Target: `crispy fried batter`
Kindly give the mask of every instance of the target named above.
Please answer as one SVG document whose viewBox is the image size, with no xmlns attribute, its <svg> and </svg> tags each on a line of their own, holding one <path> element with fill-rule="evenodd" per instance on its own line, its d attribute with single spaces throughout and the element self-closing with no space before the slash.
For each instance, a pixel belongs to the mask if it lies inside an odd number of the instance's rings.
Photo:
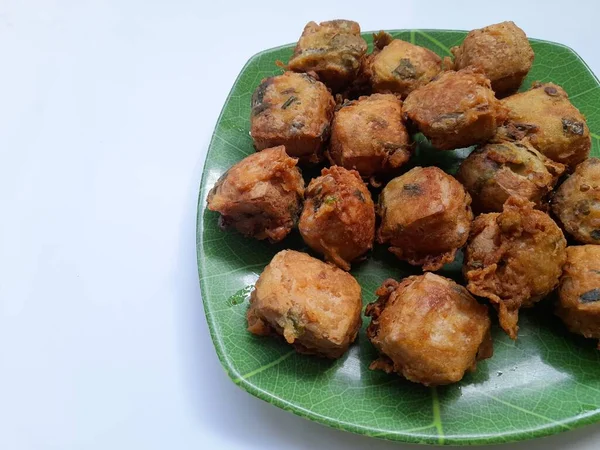
<svg viewBox="0 0 600 450">
<path fill-rule="evenodd" d="M 399 283 L 391 279 L 386 280 L 376 293 L 380 298 L 367 306 L 366 315 L 372 317 L 366 335 L 382 355 L 371 364 L 370 368 L 383 370 L 388 373 L 395 372 L 414 382 L 430 386 L 449 384 L 460 381 L 466 372 L 475 371 L 477 361 L 491 357 L 493 351 L 487 307 L 478 303 L 465 288 L 446 278 L 430 273 L 419 276 L 410 276 Z"/>
<path fill-rule="evenodd" d="M 521 307 L 529 307 L 551 292 L 557 285 L 566 257 L 566 241 L 559 227 L 547 214 L 534 209 L 534 204 L 518 197 L 511 197 L 505 202 L 503 213 L 492 213 L 480 215 L 474 220 L 465 254 L 464 274 L 468 282 L 467 288 L 475 295 L 488 298 L 499 311 L 500 324 L 512 339 L 516 339 L 518 330 L 518 312 Z"/>
<path fill-rule="evenodd" d="M 412 91 L 430 82 L 441 70 L 441 58 L 431 50 L 410 43 L 399 39 L 394 39 L 388 34 L 383 31 L 374 35 L 375 48 L 373 55 L 369 58 L 366 70 L 374 92 L 398 94 L 404 98 Z"/>
<path fill-rule="evenodd" d="M 367 97 L 361 97 L 356 101 L 346 103 L 335 114 L 332 126 L 331 140 L 329 150 L 327 154 L 332 164 L 336 164 L 349 169 L 356 169 L 364 178 L 392 173 L 408 161 L 412 152 L 412 147 L 409 136 L 401 117 L 402 103 L 396 96 L 389 94 L 374 94 Z"/>
<path fill-rule="evenodd" d="M 315 72 L 322 81 L 336 93 L 349 86 L 357 75 L 367 50 L 367 44 L 360 34 L 360 27 L 357 22 L 346 20 L 335 20 L 320 23 L 308 22 L 295 48 L 294 53 L 288 64 L 289 69 L 296 72 Z"/>
<path fill-rule="evenodd" d="M 351 275 L 336 267 L 325 263 L 304 253 L 290 250 L 284 250 L 277 253 L 258 279 L 250 299 L 250 307 L 247 312 L 248 330 L 254 334 L 263 335 L 274 333 L 280 335 L 300 353 L 314 354 L 330 358 L 339 358 L 355 339 L 361 324 L 361 313 L 362 305 L 360 285 Z"/>
<path fill-rule="evenodd" d="M 455 57 L 455 66 L 457 70 L 471 66 L 480 69 L 490 79 L 492 88 L 498 97 L 509 95 L 517 91 L 532 66 L 534 53 L 524 31 L 517 26 L 511 20 L 470 31 L 460 47 L 453 47 L 451 51 Z"/>
<path fill-rule="evenodd" d="M 309 162 L 314 164 L 322 159 L 322 152 L 329 138 L 331 121 L 334 113 L 335 101 L 325 85 L 309 75 L 286 72 L 284 74 L 264 79 L 254 92 L 252 99 L 251 133 L 256 149 L 260 150 L 279 145 L 284 145 L 289 155 L 300 158 L 301 163 Z"/>
<path fill-rule="evenodd" d="M 457 250 L 463 246 L 467 240 L 473 215 L 470 208 L 471 198 L 462 185 L 451 176 L 436 167 L 416 167 L 405 174 L 390 181 L 380 195 L 378 212 L 382 219 L 377 235 L 378 243 L 390 243 L 390 251 L 400 259 L 405 260 L 414 265 L 422 265 L 424 270 L 438 270 L 445 264 L 453 261 Z"/>
<path fill-rule="evenodd" d="M 324 255 L 326 260 L 332 262 L 345 270 L 350 270 L 350 263 L 363 255 L 373 247 L 375 228 L 375 209 L 370 193 L 356 171 L 351 171 L 339 166 L 334 166 L 330 168 L 323 168 L 321 176 L 312 180 L 306 191 L 306 199 L 299 224 L 299 230 L 305 242 L 314 250 Z"/>
<path fill-rule="evenodd" d="M 591 138 L 585 118 L 569 100 L 566 92 L 558 85 L 551 83 L 534 83 L 530 90 L 503 99 L 501 103 L 508 110 L 508 118 L 505 124 L 498 129 L 498 137 L 502 139 L 510 139 L 517 140 L 527 137 L 533 146 L 548 158 L 572 167 L 580 163 L 588 157 L 591 147 Z"/>
<path fill-rule="evenodd" d="M 535 203 L 537 208 L 544 208 L 546 196 L 550 192 L 565 169 L 564 165 L 555 162 L 545 157 L 531 146 L 527 141 L 511 142 L 506 141 L 497 143 L 490 143 L 475 150 L 463 161 L 457 174 L 457 178 L 467 189 L 473 199 L 473 209 L 478 212 L 500 212 L 505 201 L 511 196 L 519 196 Z"/>
<path fill-rule="evenodd" d="M 558 292 L 559 296 L 556 313 L 572 332 L 580 334 L 587 338 L 600 339 L 600 245 L 584 245 L 567 247 L 567 261 L 564 267 Z"/>
<path fill-rule="evenodd" d="M 428 84 L 415 90 L 406 98 L 403 108 L 404 119 L 410 119 L 438 150 L 447 150 L 459 148 L 485 142 L 495 134 L 497 127 L 505 118 L 505 111 L 501 106 L 490 87 L 490 82 L 484 75 L 471 69 L 463 69 L 457 72 L 451 71 L 445 72 Z"/>
<path fill-rule="evenodd" d="M 591 158 L 578 165 L 575 171 L 557 190 L 552 203 L 552 210 L 566 231 L 579 242 L 591 244 L 600 244 L 600 158 Z"/>
<path fill-rule="evenodd" d="M 281 241 L 291 230 L 301 211 L 304 188 L 304 183 L 300 171 L 296 166 L 297 160 L 288 156 L 283 146 L 267 149 L 261 152 L 252 154 L 236 164 L 223 174 L 209 193 L 207 200 L 209 210 L 221 212 L 220 224 L 224 227 L 231 226 L 246 236 L 253 237 L 260 240 L 268 238 L 272 242 Z"/>
</svg>

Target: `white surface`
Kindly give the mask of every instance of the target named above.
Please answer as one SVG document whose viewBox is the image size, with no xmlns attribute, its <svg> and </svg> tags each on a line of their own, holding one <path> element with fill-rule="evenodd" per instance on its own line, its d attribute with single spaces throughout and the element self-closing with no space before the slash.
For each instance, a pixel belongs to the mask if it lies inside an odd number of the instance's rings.
<svg viewBox="0 0 600 450">
<path fill-rule="evenodd" d="M 296 40 L 305 22 L 343 17 L 358 20 L 366 31 L 384 28 L 473 28 L 512 18 L 533 37 L 559 41 L 573 48 L 600 74 L 600 54 L 597 47 L 598 7 L 595 2 L 524 2 L 346 1 L 337 6 L 321 1 L 103 1 L 4 1 L 0 2 L 0 318 L 0 449 L 279 449 L 283 448 L 372 449 L 413 448 L 336 431 L 291 415 L 246 394 L 228 380 L 213 351 L 202 309 L 196 268 L 195 239 L 196 200 L 205 152 L 217 117 L 233 81 L 247 59 L 260 50 Z M 592 426 L 570 433 L 513 446 L 518 449 L 597 449 L 600 445 L 600 427 Z"/>
</svg>

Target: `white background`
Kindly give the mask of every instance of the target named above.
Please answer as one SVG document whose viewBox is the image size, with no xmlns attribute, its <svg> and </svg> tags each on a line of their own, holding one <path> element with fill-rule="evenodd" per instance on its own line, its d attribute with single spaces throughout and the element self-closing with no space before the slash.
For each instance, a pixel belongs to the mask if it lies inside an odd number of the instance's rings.
<svg viewBox="0 0 600 450">
<path fill-rule="evenodd" d="M 432 1 L 344 1 L 338 5 L 322 0 L 275 1 L 171 0 L 59 1 L 0 0 L 0 449 L 278 449 L 285 448 L 370 449 L 414 448 L 344 433 L 299 418 L 256 399 L 234 386 L 221 368 L 212 347 L 202 309 L 197 276 L 195 248 L 196 199 L 205 154 L 214 124 L 232 83 L 247 59 L 260 50 L 296 40 L 307 20 L 357 19 L 365 30 L 404 28 L 441 28 L 470 29 L 512 18 L 531 36 L 561 42 L 575 49 L 599 75 L 598 3 L 569 1 L 436 2 Z M 513 447 L 517 449 L 597 449 L 600 445 L 599 425 Z"/>
</svg>

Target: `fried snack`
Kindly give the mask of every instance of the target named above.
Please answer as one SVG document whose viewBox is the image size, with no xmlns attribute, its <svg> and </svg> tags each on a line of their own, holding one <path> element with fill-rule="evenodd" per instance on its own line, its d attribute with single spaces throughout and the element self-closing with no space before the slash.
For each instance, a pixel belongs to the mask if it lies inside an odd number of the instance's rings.
<svg viewBox="0 0 600 450">
<path fill-rule="evenodd" d="M 350 270 L 350 263 L 363 255 L 372 248 L 375 234 L 375 209 L 370 193 L 356 171 L 351 171 L 339 166 L 322 169 L 321 176 L 312 180 L 306 191 L 306 199 L 299 223 L 299 230 L 304 240 L 313 250 L 324 255 L 326 260 L 331 262 L 345 270 Z"/>
<path fill-rule="evenodd" d="M 262 240 L 267 238 L 272 242 L 281 241 L 292 229 L 301 211 L 304 188 L 304 183 L 300 170 L 296 167 L 297 159 L 288 156 L 283 145 L 254 153 L 237 163 L 221 176 L 209 193 L 207 199 L 208 209 L 221 213 L 219 224 L 222 228 L 233 227 L 246 236 Z"/>
<path fill-rule="evenodd" d="M 288 64 L 288 69 L 297 72 L 315 72 L 322 81 L 335 92 L 339 92 L 349 85 L 355 78 L 361 66 L 361 62 L 367 52 L 367 42 L 361 37 L 359 24 L 353 21 L 345 20 L 335 20 L 319 23 L 309 22 L 305 27 Z"/>
<path fill-rule="evenodd" d="M 447 150 L 465 147 L 484 142 L 491 138 L 496 132 L 497 126 L 505 119 L 505 112 L 491 90 L 489 80 L 482 74 L 470 69 L 463 69 L 457 72 L 451 71 L 444 72 L 435 80 L 409 94 L 404 103 L 403 110 L 404 118 L 409 120 L 431 141 L 432 145 L 441 150 Z"/>
<path fill-rule="evenodd" d="M 498 97 L 502 97 L 512 94 L 517 91 L 532 66 L 534 53 L 524 31 L 517 26 L 511 20 L 470 31 L 461 46 L 450 48 L 455 57 L 454 63 L 457 70 L 471 66 L 479 69 L 490 79 L 492 88 Z"/>
<path fill-rule="evenodd" d="M 403 175 L 392 180 L 386 185 L 379 197 L 378 213 L 381 217 L 381 225 L 377 233 L 377 242 L 390 244 L 389 250 L 399 258 L 413 265 L 421 265 L 425 271 L 434 271 L 439 269 L 445 264 L 453 261 L 457 250 L 464 245 L 468 237 L 473 216 L 470 208 L 471 200 L 470 196 L 458 181 L 437 167 L 416 167 Z"/>
<path fill-rule="evenodd" d="M 402 121 L 401 115 L 402 109 L 402 103 L 396 96 L 389 94 L 372 94 L 374 95 L 360 97 L 357 101 L 347 102 L 336 112 L 333 120 L 330 145 L 327 155 L 332 164 L 340 165 L 348 169 L 355 169 L 365 178 L 392 173 L 406 163 L 410 158 L 412 151 L 409 135 Z"/>
<path fill-rule="evenodd" d="M 329 137 L 331 122 L 335 106 L 335 101 L 325 85 L 306 74 L 298 74 L 291 72 L 286 72 L 281 75 L 263 79 L 252 96 L 251 133 L 256 150 L 261 150 L 279 145 L 284 145 L 289 155 L 300 159 L 301 163 L 316 163 L 322 159 L 322 152 Z"/>
<path fill-rule="evenodd" d="M 383 370 L 388 373 L 395 372 L 414 382 L 421 383 L 427 386 L 444 385 L 460 381 L 466 372 L 475 371 L 477 361 L 491 357 L 493 353 L 493 345 L 490 332 L 490 321 L 487 307 L 478 303 L 465 288 L 449 279 L 430 273 L 419 276 L 410 276 L 399 283 L 391 279 L 386 280 L 376 292 L 378 300 L 367 306 L 366 315 L 371 317 L 371 322 L 367 329 L 367 336 L 380 353 L 380 357 L 371 363 L 370 368 Z"/>
<path fill-rule="evenodd" d="M 523 307 L 530 307 L 552 291 L 557 286 L 566 258 L 566 241 L 561 230 L 547 214 L 534 209 L 534 204 L 518 197 L 511 197 L 506 202 L 502 213 L 491 213 L 480 215 L 474 220 L 465 253 L 464 274 L 468 283 L 467 288 L 472 294 L 490 299 L 498 311 L 501 326 L 512 339 L 516 339 L 518 330 L 517 326 L 519 309 Z"/>
<path fill-rule="evenodd" d="M 600 158 L 591 158 L 578 165 L 575 171 L 557 190 L 552 202 L 552 210 L 565 230 L 579 242 L 591 244 L 600 244 Z"/>
<path fill-rule="evenodd" d="M 384 31 L 374 35 L 375 49 L 372 55 L 367 60 L 366 69 L 373 91 L 380 93 L 392 93 L 397 94 L 404 98 L 412 91 L 430 82 L 441 70 L 442 60 L 437 54 L 430 50 L 399 39 L 394 39 Z"/>
<path fill-rule="evenodd" d="M 508 110 L 508 118 L 505 124 L 498 129 L 498 138 L 518 140 L 528 138 L 533 146 L 548 158 L 571 167 L 575 166 L 587 158 L 591 148 L 591 139 L 589 130 L 584 117 L 571 103 L 566 92 L 559 86 L 552 83 L 534 83 L 530 90 L 506 98 L 501 101 L 502 105 Z"/>
<path fill-rule="evenodd" d="M 527 141 L 513 142 L 506 141 L 498 143 L 490 143 L 478 148 L 469 155 L 462 163 L 457 174 L 457 178 L 468 190 L 473 200 L 472 209 L 477 212 L 501 212 L 504 202 L 511 196 L 518 196 L 533 202 L 538 209 L 546 205 L 542 203 L 546 198 L 547 194 L 552 190 L 558 179 L 565 169 L 564 165 L 555 162 L 545 157 L 531 146 Z"/>
<path fill-rule="evenodd" d="M 567 261 L 564 267 L 558 291 L 559 297 L 556 313 L 563 321 L 571 332 L 582 335 L 587 338 L 600 339 L 600 244 L 567 247 Z"/>
<path fill-rule="evenodd" d="M 250 298 L 250 306 L 247 313 L 248 331 L 258 335 L 279 334 L 300 353 L 313 354 L 329 358 L 339 358 L 355 339 L 361 324 L 361 287 L 352 275 L 334 266 L 325 263 L 304 253 L 290 250 L 283 250 L 275 255 L 258 279 Z"/>
</svg>

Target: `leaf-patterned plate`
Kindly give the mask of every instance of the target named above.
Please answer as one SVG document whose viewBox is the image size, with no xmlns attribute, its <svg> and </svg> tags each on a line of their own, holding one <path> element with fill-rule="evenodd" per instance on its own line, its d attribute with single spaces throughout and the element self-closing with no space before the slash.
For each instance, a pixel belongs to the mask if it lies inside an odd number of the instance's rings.
<svg viewBox="0 0 600 450">
<path fill-rule="evenodd" d="M 507 442 L 548 435 L 600 420 L 600 357 L 594 343 L 571 335 L 551 313 L 551 298 L 521 315 L 519 340 L 513 342 L 495 325 L 494 331 L 495 353 L 491 359 L 481 362 L 476 373 L 468 375 L 457 385 L 429 389 L 367 367 L 377 355 L 365 335 L 366 320 L 357 341 L 342 359 L 331 361 L 299 355 L 280 340 L 255 336 L 246 331 L 245 314 L 251 289 L 262 270 L 276 252 L 284 248 L 307 249 L 296 231 L 278 245 L 247 239 L 234 232 L 223 232 L 217 226 L 218 214 L 205 209 L 207 192 L 226 169 L 254 151 L 249 133 L 250 98 L 261 79 L 281 72 L 274 62 L 289 60 L 294 46 L 287 45 L 257 54 L 248 61 L 235 83 L 219 117 L 208 152 L 200 191 L 197 230 L 197 252 L 201 290 L 208 323 L 217 354 L 233 382 L 257 397 L 296 414 L 333 427 L 370 436 L 408 442 L 435 444 L 470 444 Z M 531 39 L 535 55 L 534 65 L 521 89 L 527 89 L 533 81 L 552 81 L 564 87 L 575 105 L 586 115 L 593 138 L 593 155 L 600 155 L 600 83 L 581 58 L 570 49 L 559 44 Z M 362 285 L 364 304 L 375 299 L 374 290 L 388 277 L 400 279 L 419 270 L 396 260 L 385 248 L 377 247 L 366 262 L 354 265 L 352 273 Z M 392 32 L 394 36 L 429 48 L 442 56 L 449 56 L 449 48 L 460 43 L 467 33 L 461 31 L 413 30 Z M 416 162 L 422 165 L 435 164 L 452 173 L 469 150 L 436 153 L 421 139 Z M 461 256 L 445 267 L 441 274 L 461 280 Z M 371 43 L 371 35 L 364 36 Z"/>
</svg>

